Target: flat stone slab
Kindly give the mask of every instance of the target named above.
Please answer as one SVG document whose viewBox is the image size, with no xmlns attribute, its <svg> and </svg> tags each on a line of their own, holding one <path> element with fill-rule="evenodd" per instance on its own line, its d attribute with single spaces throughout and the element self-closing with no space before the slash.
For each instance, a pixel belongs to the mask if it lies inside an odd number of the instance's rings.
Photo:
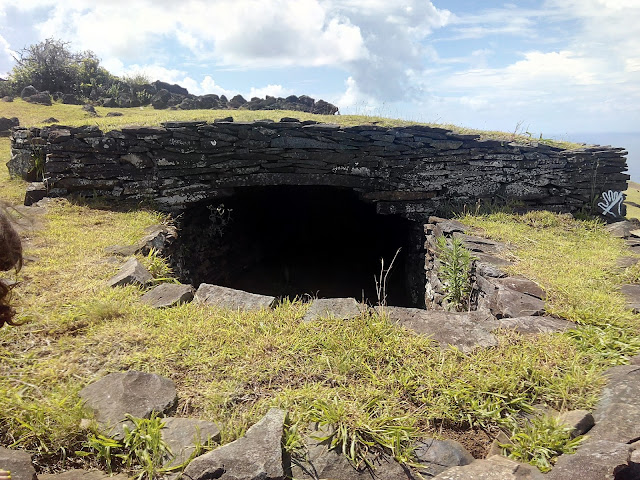
<svg viewBox="0 0 640 480">
<path fill-rule="evenodd" d="M 149 284 L 154 279 L 148 271 L 136 258 L 131 258 L 121 267 L 118 273 L 107 282 L 110 287 L 115 287 L 131 285 L 138 285 L 143 286 Z"/>
<path fill-rule="evenodd" d="M 591 412 L 584 410 L 574 410 L 565 412 L 558 416 L 559 422 L 567 426 L 572 428 L 571 436 L 575 438 L 586 433 L 594 426 L 595 422 L 594 418 Z"/>
<path fill-rule="evenodd" d="M 56 474 L 38 474 L 38 480 L 116 480 L 128 480 L 127 474 L 108 475 L 107 473 L 97 470 L 89 470 L 73 469 L 62 473 Z M 13 474 L 11 479 L 13 480 Z"/>
<path fill-rule="evenodd" d="M 24 451 L 5 448 L 0 446 L 0 469 L 11 471 L 11 480 L 37 480 L 35 468 L 33 467 L 30 454 Z"/>
<path fill-rule="evenodd" d="M 519 333 L 525 335 L 532 335 L 546 333 L 562 332 L 576 327 L 575 323 L 564 320 L 545 316 L 523 316 L 525 317 L 507 318 L 503 318 L 499 320 L 499 328 L 514 330 Z"/>
<path fill-rule="evenodd" d="M 165 426 L 162 430 L 162 438 L 167 444 L 173 455 L 165 465 L 179 465 L 187 461 L 196 448 L 196 444 L 205 445 L 209 440 L 220 441 L 220 428 L 215 423 L 202 420 L 187 418 L 168 417 L 163 419 Z"/>
<path fill-rule="evenodd" d="M 177 284 L 169 283 L 165 283 L 157 286 L 142 296 L 141 301 L 156 308 L 165 308 L 170 307 L 184 303 L 188 303 L 193 301 L 195 289 L 190 285 Z"/>
<path fill-rule="evenodd" d="M 345 320 L 359 316 L 364 311 L 366 307 L 360 304 L 353 298 L 329 298 L 327 299 L 315 299 L 312 303 L 302 320 L 307 322 L 323 318 L 331 317 Z"/>
<path fill-rule="evenodd" d="M 427 478 L 437 475 L 454 466 L 461 466 L 470 464 L 474 461 L 474 457 L 459 443 L 453 440 L 441 440 L 432 438 L 428 438 L 417 442 L 414 454 L 416 463 L 422 465 L 416 469 L 422 475 L 427 475 Z"/>
<path fill-rule="evenodd" d="M 626 444 L 607 441 L 595 441 L 589 440 L 581 446 L 575 454 L 569 455 L 560 455 L 553 470 L 545 475 L 546 480 L 605 480 L 634 479 L 640 478 L 640 471 L 634 471 L 635 467 L 629 464 L 632 447 Z"/>
<path fill-rule="evenodd" d="M 403 327 L 422 335 L 432 336 L 443 349 L 450 345 L 459 349 L 464 353 L 470 353 L 474 348 L 481 347 L 485 348 L 499 345 L 497 339 L 491 332 L 498 326 L 496 319 L 486 312 L 480 311 L 461 313 L 415 309 L 416 308 L 392 307 L 385 307 L 384 312 L 388 315 L 390 320 Z"/>
<path fill-rule="evenodd" d="M 640 285 L 634 285 L 630 284 L 628 285 L 623 285 L 621 288 L 621 293 L 625 296 L 628 308 L 632 309 L 636 313 L 640 313 Z"/>
<path fill-rule="evenodd" d="M 183 477 L 189 480 L 205 480 L 210 479 L 233 480 L 283 480 L 285 476 L 283 465 L 283 458 L 281 445 L 286 415 L 285 411 L 273 408 L 257 423 L 250 428 L 242 438 L 220 447 L 194 459 L 183 472 Z"/>
<path fill-rule="evenodd" d="M 194 299 L 195 302 L 217 307 L 235 310 L 248 310 L 266 308 L 271 308 L 275 302 L 275 297 L 251 293 L 226 287 L 202 283 L 196 292 Z"/>
<path fill-rule="evenodd" d="M 435 476 L 433 480 L 539 480 L 543 480 L 547 477 L 540 472 L 536 467 L 526 464 L 520 463 L 502 456 L 496 455 L 484 460 L 477 460 L 467 465 L 453 467 Z M 573 478 L 581 478 L 577 476 Z"/>
<path fill-rule="evenodd" d="M 124 425 L 128 424 L 125 418 L 126 413 L 138 418 L 149 418 L 153 412 L 166 413 L 173 409 L 178 401 L 174 382 L 164 377 L 155 374 L 133 371 L 123 373 L 111 373 L 82 389 L 79 393 L 80 397 L 85 401 L 85 406 L 93 411 L 100 426 L 107 433 L 122 439 Z"/>
<path fill-rule="evenodd" d="M 543 289 L 536 283 L 526 278 L 522 277 L 509 276 L 504 278 L 494 279 L 493 283 L 499 286 L 503 286 L 515 291 L 540 299 L 544 299 L 546 295 Z"/>
<path fill-rule="evenodd" d="M 543 315 L 545 307 L 545 302 L 536 295 L 544 295 L 544 292 L 534 282 L 516 277 L 494 278 L 478 276 L 477 280 L 480 288 L 486 294 L 483 298 L 479 300 L 479 307 L 488 308 L 492 314 L 499 318 L 508 317 L 512 318 Z"/>
</svg>

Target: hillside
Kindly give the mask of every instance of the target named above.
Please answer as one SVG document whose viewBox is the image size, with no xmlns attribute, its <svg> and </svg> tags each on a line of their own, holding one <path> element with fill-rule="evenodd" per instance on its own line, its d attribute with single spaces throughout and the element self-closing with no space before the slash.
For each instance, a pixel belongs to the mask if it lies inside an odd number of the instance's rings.
<svg viewBox="0 0 640 480">
<path fill-rule="evenodd" d="M 177 415 L 214 421 L 220 425 L 222 445 L 237 439 L 273 406 L 288 410 L 287 449 L 298 450 L 310 421 L 334 427 L 336 443 L 357 463 L 369 453 L 383 452 L 408 462 L 413 440 L 435 435 L 458 440 L 477 457 L 483 457 L 500 428 L 513 435 L 511 455 L 547 469 L 550 458 L 561 452 L 569 440 L 563 428 L 544 419 L 529 428 L 524 442 L 519 413 L 547 407 L 562 411 L 594 408 L 604 382 L 602 373 L 613 365 L 623 364 L 640 351 L 638 317 L 627 308 L 619 287 L 629 282 L 640 282 L 637 266 L 624 269 L 618 263 L 630 254 L 622 239 L 612 237 L 601 222 L 590 219 L 578 220 L 543 211 L 519 215 L 503 211 L 463 215 L 460 222 L 509 247 L 501 255 L 513 262 L 508 271 L 535 281 L 545 291 L 547 314 L 577 323 L 570 331 L 530 336 L 503 329 L 496 333 L 497 346 L 464 353 L 456 349 L 442 349 L 431 339 L 399 327 L 383 314 L 365 313 L 347 322 L 329 317 L 312 322 L 300 322 L 310 305 L 299 300 L 281 302 L 275 309 L 246 313 L 193 304 L 157 310 L 139 300 L 145 289 L 131 286 L 110 289 L 106 284 L 125 260 L 109 253 L 108 247 L 136 244 L 150 225 L 172 223 L 169 217 L 144 205 L 106 205 L 99 200 L 55 199 L 45 207 L 7 209 L 21 227 L 25 250 L 25 266 L 17 276 L 14 300 L 22 326 L 0 328 L 0 443 L 34 452 L 41 472 L 100 465 L 106 469 L 95 442 L 96 425 L 86 431 L 80 425 L 84 416 L 78 393 L 83 387 L 111 372 L 134 370 L 161 374 L 175 382 L 179 399 Z M 95 108 L 99 117 L 88 116 L 79 106 L 55 104 L 48 107 L 18 101 L 0 104 L 0 116 L 18 117 L 22 125 L 43 125 L 46 118 L 54 116 L 59 124 L 95 124 L 106 130 L 129 124 L 155 125 L 167 120 L 211 120 L 231 115 L 238 121 L 287 116 L 348 124 L 405 125 L 403 121 L 370 117 L 313 115 L 287 111 L 159 111 L 148 108 L 120 109 Z M 25 185 L 0 168 L 0 200 L 17 205 L 22 201 Z M 166 259 L 153 252 L 138 257 L 162 283 L 174 275 Z M 0 138 L 0 159 L 4 165 L 10 154 L 8 138 Z M 631 184 L 627 200 L 640 203 L 639 184 Z M 563 439 L 558 450 L 546 451 L 554 437 Z M 486 136 L 511 140 L 512 135 L 493 131 Z M 111 111 L 122 111 L 123 117 L 105 117 Z"/>
</svg>

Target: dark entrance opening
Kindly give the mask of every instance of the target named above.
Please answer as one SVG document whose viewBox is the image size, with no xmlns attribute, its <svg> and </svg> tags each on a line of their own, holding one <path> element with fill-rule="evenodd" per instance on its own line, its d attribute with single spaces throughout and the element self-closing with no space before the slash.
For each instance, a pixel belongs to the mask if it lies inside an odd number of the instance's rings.
<svg viewBox="0 0 640 480">
<path fill-rule="evenodd" d="M 374 275 L 380 276 L 381 258 L 389 265 L 397 250 L 401 248 L 387 281 L 387 304 L 399 306 L 420 306 L 414 291 L 424 292 L 424 285 L 412 285 L 411 262 L 415 261 L 415 225 L 400 217 L 392 215 L 377 215 L 374 204 L 361 201 L 357 193 L 350 189 L 314 186 L 237 187 L 234 195 L 209 205 L 197 206 L 184 213 L 179 224 L 180 235 L 173 255 L 174 265 L 182 280 L 193 284 L 210 283 L 278 297 L 301 298 L 352 297 L 373 304 L 378 302 Z"/>
</svg>

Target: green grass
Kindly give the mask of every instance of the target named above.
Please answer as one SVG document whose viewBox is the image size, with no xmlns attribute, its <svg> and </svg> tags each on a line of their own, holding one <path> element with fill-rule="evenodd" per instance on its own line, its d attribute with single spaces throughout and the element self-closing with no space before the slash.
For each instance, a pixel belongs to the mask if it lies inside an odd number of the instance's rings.
<svg viewBox="0 0 640 480">
<path fill-rule="evenodd" d="M 237 122 L 248 122 L 261 119 L 279 120 L 284 117 L 292 117 L 302 120 L 313 120 L 324 123 L 332 123 L 347 126 L 370 124 L 391 127 L 400 127 L 418 124 L 450 129 L 457 133 L 478 135 L 482 138 L 527 144 L 533 141 L 565 149 L 581 148 L 581 144 L 545 139 L 532 139 L 528 136 L 517 133 L 510 133 L 472 129 L 449 124 L 445 125 L 414 122 L 377 116 L 349 115 L 317 115 L 304 112 L 296 112 L 277 110 L 254 111 L 244 110 L 157 110 L 150 106 L 129 108 L 117 108 L 95 107 L 99 117 L 94 117 L 82 110 L 81 106 L 55 103 L 51 106 L 35 105 L 17 99 L 10 103 L 0 101 L 0 116 L 11 117 L 18 117 L 22 126 L 45 126 L 51 124 L 42 122 L 52 116 L 62 124 L 72 126 L 95 125 L 105 132 L 130 125 L 157 126 L 166 121 L 202 121 L 213 122 L 213 120 L 231 116 Z M 121 112 L 124 116 L 116 117 L 106 117 L 107 112 Z"/>
<path fill-rule="evenodd" d="M 640 220 L 640 184 L 630 181 L 628 183 L 628 188 L 626 192 L 626 198 L 625 202 L 627 207 L 627 218 L 635 218 Z"/>
<path fill-rule="evenodd" d="M 464 355 L 455 350 L 441 350 L 428 338 L 400 329 L 381 316 L 367 314 L 347 322 L 327 318 L 309 324 L 300 321 L 308 306 L 298 302 L 284 302 L 274 310 L 239 313 L 191 304 L 158 311 L 140 302 L 141 290 L 134 287 L 108 289 L 104 283 L 118 268 L 104 250 L 109 245 L 134 243 L 149 225 L 167 220 L 163 214 L 137 205 L 123 212 L 105 209 L 98 203 L 58 200 L 51 203 L 42 230 L 30 233 L 25 254 L 36 259 L 24 265 L 14 299 L 24 326 L 0 329 L 0 444 L 28 449 L 39 456 L 41 465 L 62 464 L 61 457 L 84 447 L 88 434 L 78 426 L 83 415 L 77 391 L 110 372 L 134 369 L 162 374 L 175 381 L 179 397 L 178 414 L 217 421 L 222 427 L 222 443 L 236 439 L 273 405 L 288 409 L 294 430 L 303 431 L 308 421 L 319 421 L 336 427 L 335 443 L 357 463 L 372 449 L 382 449 L 402 459 L 408 458 L 408 440 L 421 435 L 479 426 L 511 426 L 513 414 L 541 402 L 561 410 L 593 407 L 603 383 L 601 372 L 639 352 L 638 317 L 631 314 L 617 290 L 627 277 L 614 266 L 626 254 L 623 242 L 610 237 L 601 224 L 543 212 L 520 216 L 501 213 L 463 217 L 463 222 L 483 229 L 489 237 L 508 242 L 514 271 L 534 279 L 548 292 L 550 312 L 581 324 L 576 331 L 530 338 L 510 332 L 499 333 L 499 346 Z M 57 115 L 62 123 L 82 122 L 82 118 L 62 115 L 78 106 L 37 107 L 16 102 L 2 105 L 23 108 L 25 118 Z M 0 167 L 0 198 L 11 203 L 19 199 L 22 181 L 11 181 Z M 148 125 L 194 112 L 150 112 Z M 161 262 L 152 256 L 146 259 L 161 274 L 168 274 Z M 7 139 L 0 139 L 0 153 L 8 155 Z M 252 116 L 279 115 L 274 112 L 247 112 Z M 534 450 L 541 446 L 535 442 L 523 450 Z M 304 117 L 296 111 L 286 115 Z"/>
</svg>

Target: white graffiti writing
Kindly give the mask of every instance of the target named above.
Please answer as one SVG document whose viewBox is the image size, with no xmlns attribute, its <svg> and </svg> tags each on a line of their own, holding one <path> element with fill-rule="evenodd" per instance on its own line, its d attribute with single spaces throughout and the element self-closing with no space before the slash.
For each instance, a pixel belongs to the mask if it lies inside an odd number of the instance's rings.
<svg viewBox="0 0 640 480">
<path fill-rule="evenodd" d="M 597 204 L 600 208 L 605 216 L 609 214 L 615 217 L 621 216 L 621 208 L 624 198 L 623 192 L 610 190 L 602 193 L 602 201 Z M 617 205 L 617 216 L 613 210 Z"/>
</svg>

